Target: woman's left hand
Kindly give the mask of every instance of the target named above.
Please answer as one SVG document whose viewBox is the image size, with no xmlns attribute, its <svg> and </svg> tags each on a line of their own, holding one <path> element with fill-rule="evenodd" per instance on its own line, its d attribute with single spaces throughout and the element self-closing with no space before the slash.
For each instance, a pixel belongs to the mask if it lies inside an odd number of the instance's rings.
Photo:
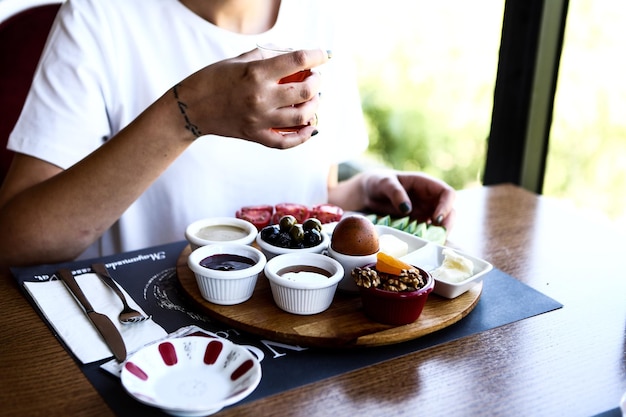
<svg viewBox="0 0 626 417">
<path fill-rule="evenodd" d="M 452 227 L 455 214 L 453 206 L 456 194 L 455 190 L 445 182 L 423 173 L 386 170 L 367 172 L 363 180 L 366 209 L 379 214 L 388 214 L 393 217 L 408 216 L 421 222 L 428 222 L 435 225 L 441 225 L 448 229 Z"/>
</svg>

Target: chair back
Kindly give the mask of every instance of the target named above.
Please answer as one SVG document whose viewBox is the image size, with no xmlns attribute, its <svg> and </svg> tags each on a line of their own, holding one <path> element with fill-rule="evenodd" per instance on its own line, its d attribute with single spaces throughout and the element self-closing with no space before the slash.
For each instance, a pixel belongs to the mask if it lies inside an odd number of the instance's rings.
<svg viewBox="0 0 626 417">
<path fill-rule="evenodd" d="M 4 179 L 14 154 L 6 149 L 7 140 L 20 114 L 32 81 L 35 70 L 52 24 L 61 4 L 62 0 L 0 0 L 0 153 L 0 184 Z"/>
</svg>

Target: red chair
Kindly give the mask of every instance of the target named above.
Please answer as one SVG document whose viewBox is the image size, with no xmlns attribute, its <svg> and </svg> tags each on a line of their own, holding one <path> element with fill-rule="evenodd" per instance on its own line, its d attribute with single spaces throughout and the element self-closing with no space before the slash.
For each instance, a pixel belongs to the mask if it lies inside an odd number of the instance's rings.
<svg viewBox="0 0 626 417">
<path fill-rule="evenodd" d="M 0 153 L 0 183 L 4 180 L 13 156 L 6 148 L 8 137 L 14 126 L 19 116 L 32 81 L 33 75 L 53 21 L 63 0 L 0 0 Z"/>
</svg>

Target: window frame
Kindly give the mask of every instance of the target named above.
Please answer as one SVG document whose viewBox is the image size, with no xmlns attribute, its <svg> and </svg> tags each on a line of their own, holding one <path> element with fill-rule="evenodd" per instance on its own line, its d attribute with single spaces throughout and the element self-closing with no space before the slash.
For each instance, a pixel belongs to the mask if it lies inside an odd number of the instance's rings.
<svg viewBox="0 0 626 417">
<path fill-rule="evenodd" d="M 559 66 L 564 36 L 569 0 L 506 0 L 504 14 L 491 125 L 488 141 L 483 184 L 514 183 L 537 193 L 542 193 Z"/>
</svg>

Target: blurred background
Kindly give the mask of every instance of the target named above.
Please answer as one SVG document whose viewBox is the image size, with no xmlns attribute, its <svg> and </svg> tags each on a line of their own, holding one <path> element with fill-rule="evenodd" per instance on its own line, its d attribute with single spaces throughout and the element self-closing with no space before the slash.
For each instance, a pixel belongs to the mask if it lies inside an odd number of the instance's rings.
<svg viewBox="0 0 626 417">
<path fill-rule="evenodd" d="M 421 170 L 442 178 L 459 190 L 480 185 L 485 165 L 486 149 L 490 128 L 505 0 L 442 1 L 406 0 L 385 2 L 360 0 L 357 20 L 350 2 L 337 2 L 340 14 L 348 21 L 346 36 L 352 37 L 364 110 L 368 121 L 371 140 L 368 157 L 370 163 L 381 163 L 395 168 Z M 571 0 L 569 3 L 551 127 L 543 190 L 545 196 L 561 199 L 589 212 L 589 215 L 612 222 L 626 231 L 626 82 L 622 79 L 626 71 L 626 32 L 620 28 L 626 19 L 626 3 L 615 1 Z"/>
<path fill-rule="evenodd" d="M 345 36 L 351 39 L 365 114 L 368 122 L 371 144 L 363 164 L 380 164 L 406 170 L 422 170 L 445 180 L 457 189 L 481 186 L 483 177 L 494 102 L 494 94 L 505 5 L 519 4 L 526 0 L 391 0 L 386 2 L 361 0 L 357 3 L 337 0 L 336 12 L 345 23 Z M 626 18 L 626 3 L 616 0 L 533 0 L 537 4 L 564 3 L 568 9 L 554 102 L 553 117 L 548 133 L 549 141 L 542 192 L 547 197 L 561 199 L 626 231 L 626 83 L 623 79 L 626 72 L 626 32 L 621 27 Z"/>
</svg>

